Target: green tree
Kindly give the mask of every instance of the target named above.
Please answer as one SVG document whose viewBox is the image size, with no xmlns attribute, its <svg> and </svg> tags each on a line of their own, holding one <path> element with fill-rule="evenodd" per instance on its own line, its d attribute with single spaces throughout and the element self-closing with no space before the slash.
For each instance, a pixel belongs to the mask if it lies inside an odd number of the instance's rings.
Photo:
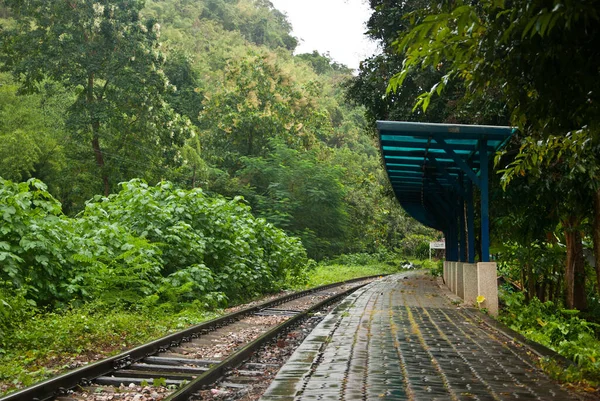
<svg viewBox="0 0 600 401">
<path fill-rule="evenodd" d="M 543 177 L 555 173 L 555 167 L 562 171 L 553 182 L 573 194 L 565 210 L 573 211 L 561 217 L 567 240 L 566 290 L 568 307 L 585 308 L 584 283 L 575 279 L 583 264 L 580 235 L 582 219 L 577 203 L 593 197 L 600 199 L 598 175 L 582 182 L 575 174 L 568 173 L 572 158 L 563 156 L 569 152 L 570 140 L 563 139 L 581 129 L 595 150 L 598 145 L 599 102 L 595 99 L 599 91 L 598 71 L 600 38 L 599 17 L 594 5 L 586 1 L 556 2 L 551 8 L 546 1 L 521 1 L 511 2 L 486 1 L 475 4 L 463 1 L 426 8 L 411 15 L 418 22 L 409 32 L 401 34 L 395 45 L 404 56 L 402 68 L 389 83 L 392 89 L 399 88 L 413 71 L 443 64 L 447 74 L 419 97 L 419 103 L 425 110 L 433 96 L 442 92 L 447 84 L 456 78 L 464 80 L 471 97 L 495 87 L 505 98 L 512 112 L 512 120 L 524 134 L 535 136 L 534 140 L 526 141 L 516 162 L 505 169 L 508 174 L 516 168 L 519 173 L 538 172 L 540 167 L 551 167 L 542 172 Z M 600 200 L 594 212 L 594 236 L 596 259 L 600 261 Z M 547 166 L 548 159 L 538 159 L 539 148 L 550 145 L 551 149 L 543 151 L 552 158 L 552 166 Z M 598 153 L 593 153 L 582 163 L 587 166 L 597 166 Z M 537 143 L 540 138 L 548 138 L 548 142 Z"/>
<path fill-rule="evenodd" d="M 13 13 L 16 22 L 15 27 L 0 32 L 2 70 L 10 70 L 21 83 L 23 92 L 39 92 L 40 84 L 49 79 L 59 82 L 76 93 L 78 97 L 68 110 L 68 126 L 77 142 L 89 142 L 103 185 L 103 192 L 107 195 L 111 190 L 110 175 L 119 177 L 117 171 L 124 166 L 131 170 L 132 164 L 177 163 L 177 149 L 189 134 L 189 128 L 163 100 L 164 94 L 173 89 L 168 83 L 161 69 L 164 58 L 158 45 L 159 25 L 152 21 L 141 22 L 140 15 L 144 1 L 107 0 L 100 2 L 64 1 L 60 2 L 4 0 Z M 111 151 L 104 150 L 103 142 Z"/>
<path fill-rule="evenodd" d="M 380 166 L 380 156 L 373 145 L 373 153 L 368 152 L 366 147 L 354 150 L 349 146 L 343 146 L 333 152 L 331 164 L 342 168 L 343 173 L 340 179 L 346 190 L 345 201 L 349 216 L 348 239 L 345 251 L 354 253 L 361 252 L 377 253 L 381 248 L 393 249 L 397 248 L 404 237 L 413 233 L 421 233 L 425 228 L 410 218 L 396 201 L 393 192 L 389 186 L 386 174 Z"/>
<path fill-rule="evenodd" d="M 7 80 L 0 84 L 0 144 L 0 171 L 3 178 L 16 181 L 22 181 L 33 177 L 50 176 L 62 167 L 64 155 L 60 140 L 65 136 L 61 116 L 53 108 L 43 102 L 41 95 L 17 96 L 17 85 Z"/>
<path fill-rule="evenodd" d="M 283 72 L 279 66 L 265 55 L 250 55 L 242 60 L 234 60 L 228 66 L 222 87 L 218 93 L 206 93 L 204 107 L 200 115 L 203 143 L 210 159 L 217 167 L 226 169 L 231 175 L 241 167 L 240 156 L 265 156 L 271 151 L 270 141 L 276 138 L 296 149 L 309 149 L 314 143 L 318 134 L 331 130 L 327 116 L 317 106 L 313 97 L 318 95 L 318 87 L 316 83 L 310 82 L 303 86 L 298 85 L 291 76 Z"/>
<path fill-rule="evenodd" d="M 329 74 L 334 72 L 339 73 L 344 73 L 350 75 L 352 71 L 351 69 L 344 65 L 336 62 L 331 59 L 329 52 L 324 53 L 326 54 L 321 55 L 318 51 L 315 50 L 311 53 L 307 53 L 299 54 L 294 57 L 310 63 L 313 69 L 317 74 L 322 75 Z"/>
<path fill-rule="evenodd" d="M 402 70 L 405 56 L 402 52 L 396 51 L 395 44 L 398 36 L 409 32 L 414 22 L 416 10 L 425 7 L 436 8 L 436 4 L 421 0 L 410 2 L 390 0 L 370 0 L 372 14 L 367 24 L 368 29 L 367 34 L 374 40 L 379 42 L 382 52 L 361 62 L 358 75 L 349 80 L 347 95 L 348 99 L 365 107 L 369 121 L 383 120 L 464 123 L 497 124 L 506 124 L 507 118 L 504 103 L 498 100 L 497 94 L 491 90 L 482 92 L 475 98 L 464 98 L 465 89 L 460 81 L 449 81 L 445 65 L 439 62 L 420 69 L 412 69 L 407 73 L 402 85 L 395 87 L 393 92 L 387 90 L 391 79 L 398 70 Z M 421 96 L 424 88 L 430 88 L 442 80 L 449 86 L 442 96 L 427 99 L 428 107 L 422 109 L 415 106 L 415 100 Z"/>
<path fill-rule="evenodd" d="M 226 30 L 237 30 L 248 40 L 258 45 L 264 45 L 274 49 L 280 47 L 293 51 L 299 42 L 290 34 L 292 28 L 285 15 L 275 9 L 269 0 L 239 0 L 235 1 L 219 0 L 206 0 L 201 17 L 219 21 Z"/>
<path fill-rule="evenodd" d="M 583 253 L 583 233 L 587 217 L 592 215 L 594 206 L 594 192 L 590 190 L 590 183 L 596 182 L 600 167 L 597 162 L 598 149 L 594 145 L 587 130 L 580 130 L 563 136 L 550 136 L 541 140 L 533 136 L 523 139 L 522 152 L 503 171 L 502 183 L 510 194 L 511 187 L 527 187 L 534 193 L 529 196 L 536 199 L 535 203 L 542 213 L 547 212 L 556 221 L 560 222 L 567 248 L 565 278 L 566 284 L 566 299 L 569 306 L 583 309 L 586 305 L 585 283 L 586 277 Z M 498 154 L 497 159 L 499 163 L 503 154 Z M 600 276 L 596 276 L 599 284 Z M 527 218 L 532 219 L 533 213 Z"/>
<path fill-rule="evenodd" d="M 345 188 L 341 182 L 342 171 L 339 167 L 325 160 L 318 150 L 302 152 L 290 148 L 283 144 L 272 141 L 273 151 L 266 157 L 245 157 L 241 159 L 245 166 L 238 174 L 240 181 L 246 184 L 247 198 L 258 215 L 300 237 L 308 251 L 310 257 L 317 258 L 334 255 L 345 250 L 348 233 L 348 214 L 345 199 Z"/>
<path fill-rule="evenodd" d="M 180 0 L 174 1 L 149 0 L 144 13 L 150 15 L 164 23 L 176 28 L 180 31 L 192 31 L 200 25 L 205 24 L 209 21 L 218 25 L 226 31 L 236 33 L 242 36 L 249 42 L 259 46 L 264 46 L 271 49 L 282 48 L 293 52 L 299 41 L 291 35 L 292 28 L 285 15 L 273 7 L 272 3 L 267 0 Z"/>
</svg>

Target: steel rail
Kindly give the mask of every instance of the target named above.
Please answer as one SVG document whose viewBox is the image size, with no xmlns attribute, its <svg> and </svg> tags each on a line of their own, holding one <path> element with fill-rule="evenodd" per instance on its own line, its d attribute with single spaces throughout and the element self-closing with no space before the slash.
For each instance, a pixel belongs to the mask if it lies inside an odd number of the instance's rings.
<svg viewBox="0 0 600 401">
<path fill-rule="evenodd" d="M 198 377 L 179 390 L 167 397 L 164 401 L 187 401 L 192 394 L 200 390 L 205 386 L 215 383 L 220 378 L 226 374 L 228 370 L 234 368 L 248 358 L 260 347 L 277 336 L 288 328 L 301 321 L 305 318 L 312 312 L 320 309 L 326 305 L 357 290 L 367 284 L 363 284 L 334 295 L 314 305 L 308 309 L 294 316 L 273 328 L 245 346 L 237 352 L 229 356 L 220 363 Z"/>
<path fill-rule="evenodd" d="M 124 368 L 142 359 L 178 346 L 182 343 L 191 341 L 201 335 L 234 322 L 245 316 L 250 315 L 264 309 L 284 303 L 316 292 L 361 281 L 383 276 L 384 275 L 375 275 L 348 280 L 341 282 L 325 285 L 293 293 L 226 315 L 207 321 L 161 338 L 116 355 L 66 373 L 2 397 L 0 401 L 46 401 L 65 394 L 70 390 L 80 385 L 90 385 L 96 378 L 107 375 L 116 370 Z M 226 358 L 218 367 L 230 358 Z M 297 321 L 292 318 L 287 321 Z M 353 291 L 360 287 L 353 287 Z M 304 316 L 304 312 L 298 315 Z M 260 337 L 262 338 L 272 331 Z"/>
</svg>

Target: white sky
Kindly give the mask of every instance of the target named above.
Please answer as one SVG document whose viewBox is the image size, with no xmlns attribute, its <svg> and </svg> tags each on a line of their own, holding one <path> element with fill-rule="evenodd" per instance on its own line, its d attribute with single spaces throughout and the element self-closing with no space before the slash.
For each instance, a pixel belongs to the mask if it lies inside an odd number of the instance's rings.
<svg viewBox="0 0 600 401">
<path fill-rule="evenodd" d="M 358 69 L 359 62 L 375 53 L 377 46 L 365 37 L 366 23 L 370 16 L 371 12 L 366 0 L 271 0 L 275 8 L 286 14 L 293 27 L 293 35 L 300 39 L 300 43 L 295 53 L 310 53 L 315 50 L 322 54 L 329 52 L 332 59 L 337 62 L 344 64 L 353 69 Z"/>
</svg>

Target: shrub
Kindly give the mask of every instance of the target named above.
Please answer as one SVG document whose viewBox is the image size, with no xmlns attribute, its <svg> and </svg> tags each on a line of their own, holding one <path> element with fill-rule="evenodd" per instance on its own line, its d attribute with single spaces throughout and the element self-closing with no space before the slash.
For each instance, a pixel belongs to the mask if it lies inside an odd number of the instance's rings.
<svg viewBox="0 0 600 401">
<path fill-rule="evenodd" d="M 365 253 L 343 254 L 338 256 L 330 261 L 333 263 L 343 265 L 353 265 L 364 266 L 382 263 L 397 267 L 401 265 L 398 259 L 399 255 L 384 248 L 380 248 L 376 253 Z"/>
<path fill-rule="evenodd" d="M 418 234 L 411 234 L 400 241 L 400 247 L 403 254 L 420 259 L 424 259 L 428 257 L 430 237 L 424 235 Z"/>
<path fill-rule="evenodd" d="M 25 295 L 26 291 L 23 289 L 15 289 L 11 283 L 0 280 L 0 355 L 6 346 L 6 340 L 8 333 L 13 331 L 17 327 L 31 318 L 34 314 L 36 309 L 35 301 L 26 299 Z"/>
<path fill-rule="evenodd" d="M 139 179 L 124 183 L 121 192 L 107 197 L 96 197 L 87 203 L 84 211 L 74 219 L 62 215 L 59 203 L 47 192 L 44 184 L 36 179 L 18 185 L 0 178 L 0 213 L 3 223 L 0 227 L 0 279 L 10 282 L 28 298 L 42 305 L 66 305 L 75 300 L 128 304 L 163 302 L 188 302 L 194 299 L 215 307 L 227 299 L 242 300 L 255 295 L 280 289 L 290 278 L 301 277 L 308 264 L 306 253 L 299 240 L 290 237 L 264 220 L 255 218 L 241 197 L 230 200 L 221 197 L 208 197 L 200 190 L 183 190 L 166 181 L 151 187 Z"/>
<path fill-rule="evenodd" d="M 63 299 L 66 295 L 60 284 L 66 282 L 71 274 L 67 264 L 67 240 L 72 234 L 68 219 L 62 215 L 60 203 L 49 194 L 45 185 L 39 180 L 31 179 L 23 183 L 13 183 L 0 178 L 0 214 L 1 218 L 0 233 L 0 279 L 10 281 L 15 287 L 24 291 L 27 297 L 43 304 L 55 299 Z"/>
<path fill-rule="evenodd" d="M 124 224 L 135 234 L 160 247 L 164 263 L 163 274 L 167 277 L 191 266 L 206 268 L 204 277 L 213 283 L 204 292 L 221 292 L 231 299 L 238 300 L 264 292 L 278 290 L 284 284 L 287 275 L 299 275 L 308 263 L 305 250 L 298 239 L 289 237 L 281 230 L 252 215 L 249 207 L 239 197 L 229 200 L 219 196 L 208 197 L 199 188 L 188 191 L 176 188 L 170 182 L 163 182 L 153 187 L 139 180 L 124 183 L 122 192 L 106 198 L 96 198 L 87 205 L 83 218 L 95 217 L 101 221 Z M 200 288 L 192 285 L 188 287 L 192 293 Z"/>
<path fill-rule="evenodd" d="M 578 316 L 579 311 L 563 309 L 551 301 L 543 302 L 534 297 L 529 303 L 525 304 L 523 292 L 510 293 L 503 296 L 506 307 L 500 317 L 502 321 L 528 338 L 552 349 L 561 355 L 577 363 L 582 376 L 597 382 L 600 381 L 600 342 L 595 334 L 600 325 L 587 321 Z"/>
</svg>

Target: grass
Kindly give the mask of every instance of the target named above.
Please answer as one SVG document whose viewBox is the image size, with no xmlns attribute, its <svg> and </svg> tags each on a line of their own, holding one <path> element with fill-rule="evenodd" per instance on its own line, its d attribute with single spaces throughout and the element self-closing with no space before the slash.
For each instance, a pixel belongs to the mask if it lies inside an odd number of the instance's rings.
<svg viewBox="0 0 600 401">
<path fill-rule="evenodd" d="M 381 262 L 364 265 L 328 264 L 318 264 L 309 274 L 308 282 L 303 286 L 297 286 L 295 289 L 309 288 L 333 283 L 352 279 L 362 277 L 397 273 L 404 270 L 400 267 L 402 262 L 397 260 L 392 262 Z M 409 260 L 414 265 L 420 265 L 424 268 L 429 268 L 434 267 L 434 263 L 429 261 Z"/>
<path fill-rule="evenodd" d="M 366 276 L 380 275 L 394 273 L 400 271 L 398 268 L 381 263 L 381 264 L 363 266 L 353 265 L 340 265 L 336 264 L 332 265 L 318 265 L 309 275 L 309 279 L 304 287 L 309 288 Z"/>
<path fill-rule="evenodd" d="M 75 368 L 118 353 L 170 333 L 215 317 L 216 313 L 203 312 L 192 305 L 175 313 L 165 308 L 156 308 L 152 310 L 117 310 L 88 305 L 81 308 L 71 309 L 61 313 L 39 313 L 21 324 L 10 333 L 2 338 L 0 353 L 0 395 L 31 385 Z"/>
</svg>

